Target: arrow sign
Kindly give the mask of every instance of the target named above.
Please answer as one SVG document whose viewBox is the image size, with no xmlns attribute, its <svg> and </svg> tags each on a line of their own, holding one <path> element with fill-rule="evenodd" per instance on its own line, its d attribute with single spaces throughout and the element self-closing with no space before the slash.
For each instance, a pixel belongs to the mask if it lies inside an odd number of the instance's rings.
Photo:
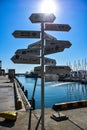
<svg viewBox="0 0 87 130">
<path fill-rule="evenodd" d="M 17 30 L 13 32 L 12 35 L 16 38 L 40 38 L 40 31 L 25 31 L 21 30 Z"/>
<path fill-rule="evenodd" d="M 23 64 L 40 64 L 40 58 L 35 56 L 28 56 L 18 55 L 14 55 L 11 59 L 14 63 Z"/>
<path fill-rule="evenodd" d="M 53 36 L 44 32 L 44 39 L 47 40 L 57 40 L 56 37 Z"/>
<path fill-rule="evenodd" d="M 16 50 L 15 54 L 18 55 L 27 55 L 25 56 L 35 55 L 39 56 L 40 54 L 40 49 L 33 48 L 30 48 L 26 49 L 20 49 Z"/>
<path fill-rule="evenodd" d="M 41 40 L 38 41 L 29 45 L 28 48 L 40 48 L 41 46 L 41 42 L 42 44 Z M 47 40 L 58 40 L 53 36 L 44 32 L 44 39 Z"/>
<path fill-rule="evenodd" d="M 56 63 L 56 60 L 54 59 L 49 58 L 45 57 L 44 62 L 45 65 L 54 65 L 55 67 Z"/>
<path fill-rule="evenodd" d="M 57 18 L 53 15 L 55 14 L 50 13 L 52 14 L 44 13 L 33 13 L 29 18 L 32 23 L 36 23 L 47 22 L 52 22 Z"/>
<path fill-rule="evenodd" d="M 45 24 L 45 30 L 58 31 L 69 31 L 71 29 L 70 25 L 66 24 Z"/>
<path fill-rule="evenodd" d="M 53 46 L 52 48 L 52 46 L 48 48 L 45 48 L 44 54 L 46 55 L 55 53 L 59 52 L 63 52 L 65 48 L 60 48 L 57 46 Z"/>
<path fill-rule="evenodd" d="M 44 52 L 45 55 L 55 53 L 64 51 L 65 48 L 69 48 L 72 44 L 68 41 L 54 40 L 48 40 L 47 39 L 46 44 Z"/>
<path fill-rule="evenodd" d="M 48 74 L 69 74 L 71 70 L 72 69 L 68 66 L 45 66 L 45 72 L 43 73 Z M 34 69 L 34 73 L 39 74 L 41 74 L 41 66 L 36 67 Z"/>
<path fill-rule="evenodd" d="M 28 48 L 40 48 L 41 46 L 41 40 L 38 41 L 29 45 Z"/>
<path fill-rule="evenodd" d="M 45 74 L 45 82 L 47 82 L 58 81 L 59 77 L 57 74 Z M 39 67 L 34 67 L 34 73 L 40 75 L 41 75 L 41 66 L 37 66 Z"/>
<path fill-rule="evenodd" d="M 60 47 L 64 47 L 68 48 L 72 45 L 69 41 L 61 40 L 46 40 L 46 47 L 58 45 Z"/>
<path fill-rule="evenodd" d="M 71 70 L 72 69 L 68 66 L 46 66 L 46 73 L 51 74 L 69 74 Z"/>
</svg>

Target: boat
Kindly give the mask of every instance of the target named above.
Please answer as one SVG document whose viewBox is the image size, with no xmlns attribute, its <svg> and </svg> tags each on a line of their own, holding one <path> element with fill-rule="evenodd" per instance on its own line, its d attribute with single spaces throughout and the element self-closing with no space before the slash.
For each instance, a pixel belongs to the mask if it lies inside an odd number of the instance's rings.
<svg viewBox="0 0 87 130">
<path fill-rule="evenodd" d="M 25 75 L 26 78 L 40 78 L 40 76 L 39 75 L 34 73 L 35 72 L 29 72 L 31 73 L 26 72 Z"/>
<path fill-rule="evenodd" d="M 82 79 L 81 82 L 83 84 L 87 84 L 87 79 Z"/>
</svg>

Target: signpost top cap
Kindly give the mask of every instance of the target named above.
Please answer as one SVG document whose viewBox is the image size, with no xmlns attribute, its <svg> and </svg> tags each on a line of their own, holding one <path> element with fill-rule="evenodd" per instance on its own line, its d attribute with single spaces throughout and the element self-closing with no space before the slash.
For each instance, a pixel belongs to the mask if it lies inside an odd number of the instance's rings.
<svg viewBox="0 0 87 130">
<path fill-rule="evenodd" d="M 36 23 L 47 22 L 51 22 L 52 23 L 56 18 L 54 14 L 52 13 L 48 14 L 50 13 L 32 13 L 30 17 L 29 18 L 32 23 Z"/>
</svg>

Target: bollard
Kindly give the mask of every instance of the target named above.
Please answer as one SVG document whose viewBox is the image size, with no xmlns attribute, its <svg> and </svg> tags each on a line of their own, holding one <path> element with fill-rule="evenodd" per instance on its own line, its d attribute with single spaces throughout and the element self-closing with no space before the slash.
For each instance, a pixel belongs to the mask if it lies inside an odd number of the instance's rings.
<svg viewBox="0 0 87 130">
<path fill-rule="evenodd" d="M 31 105 L 32 109 L 35 110 L 35 99 L 33 98 L 32 100 L 28 100 Z"/>
<path fill-rule="evenodd" d="M 61 105 L 61 109 L 67 109 L 68 107 L 69 106 L 65 103 L 62 103 Z"/>
<path fill-rule="evenodd" d="M 82 103 L 82 106 L 87 106 L 87 101 L 85 99 Z"/>
<path fill-rule="evenodd" d="M 24 86 L 21 87 L 24 92 Z"/>
<path fill-rule="evenodd" d="M 24 93 L 27 98 L 28 98 L 28 91 L 26 89 Z"/>
<path fill-rule="evenodd" d="M 22 109 L 22 102 L 19 98 L 17 101 L 17 109 Z"/>
<path fill-rule="evenodd" d="M 78 106 L 78 102 L 73 102 L 72 105 L 73 108 L 77 108 Z"/>
</svg>

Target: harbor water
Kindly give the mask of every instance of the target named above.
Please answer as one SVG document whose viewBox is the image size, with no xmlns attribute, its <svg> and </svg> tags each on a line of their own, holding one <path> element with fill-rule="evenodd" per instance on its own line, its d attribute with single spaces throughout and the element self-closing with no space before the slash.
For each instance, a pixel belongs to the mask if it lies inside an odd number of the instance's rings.
<svg viewBox="0 0 87 130">
<path fill-rule="evenodd" d="M 87 85 L 76 82 L 60 82 L 56 81 L 58 82 L 46 82 L 45 85 L 45 108 L 50 108 L 56 103 L 61 103 L 74 101 L 87 100 Z M 22 85 L 23 87 L 24 85 L 24 90 L 28 90 L 28 97 L 29 101 L 31 99 L 34 88 L 35 80 L 34 78 L 25 78 L 24 76 L 21 76 L 17 77 L 17 78 Z M 41 80 L 42 79 L 38 78 L 36 86 L 35 95 L 34 94 L 35 103 L 35 107 L 36 109 L 40 109 L 41 107 Z"/>
</svg>

